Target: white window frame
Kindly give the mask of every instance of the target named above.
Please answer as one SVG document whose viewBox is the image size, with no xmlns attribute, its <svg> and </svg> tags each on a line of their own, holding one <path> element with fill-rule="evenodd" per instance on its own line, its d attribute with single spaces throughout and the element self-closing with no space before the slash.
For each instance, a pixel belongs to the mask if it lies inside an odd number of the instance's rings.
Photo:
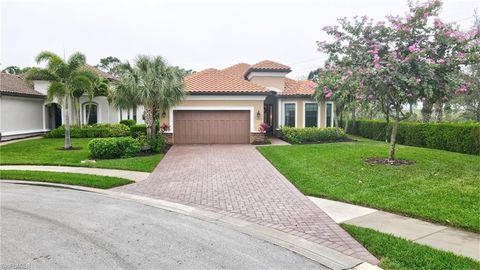
<svg viewBox="0 0 480 270">
<path fill-rule="evenodd" d="M 330 127 L 334 127 L 334 122 L 335 114 L 334 103 L 330 101 L 326 102 L 325 103 L 325 127 L 327 127 L 327 111 L 328 107 L 327 104 L 331 104 L 332 110 L 331 116 Z"/>
<path fill-rule="evenodd" d="M 303 104 L 303 125 L 304 129 L 306 126 L 306 104 L 316 104 L 317 106 L 317 121 L 316 126 L 318 129 L 320 122 L 320 104 L 316 102 L 309 101 L 305 101 Z"/>
<path fill-rule="evenodd" d="M 285 126 L 285 104 L 294 104 L 295 108 L 295 126 L 293 127 L 297 128 L 298 126 L 298 110 L 297 101 L 283 101 L 281 104 L 281 112 L 282 110 L 281 119 L 281 126 Z"/>
<path fill-rule="evenodd" d="M 82 118 L 84 125 L 88 125 L 87 121 L 86 120 L 86 113 L 88 105 L 89 102 L 84 102 L 82 105 Z M 92 102 L 92 105 L 96 105 L 97 107 L 97 123 L 101 123 L 101 112 L 99 103 L 95 102 Z"/>
<path fill-rule="evenodd" d="M 238 111 L 250 111 L 250 133 L 259 133 L 259 131 L 255 129 L 255 108 L 252 106 L 175 106 L 169 110 L 169 122 L 170 130 L 164 133 L 174 133 L 174 111 L 186 110 L 190 110 L 213 111 L 223 111 L 221 110 L 227 111 L 231 110 Z"/>
</svg>

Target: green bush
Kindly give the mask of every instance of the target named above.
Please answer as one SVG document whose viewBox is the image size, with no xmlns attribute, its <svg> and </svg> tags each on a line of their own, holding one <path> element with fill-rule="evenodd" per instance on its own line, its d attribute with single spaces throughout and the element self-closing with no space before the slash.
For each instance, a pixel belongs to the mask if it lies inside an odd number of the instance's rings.
<svg viewBox="0 0 480 270">
<path fill-rule="evenodd" d="M 335 128 L 317 128 L 313 127 L 301 128 L 283 127 L 281 130 L 281 137 L 289 142 L 297 144 L 304 143 L 328 142 L 341 141 L 345 140 L 347 137 L 344 131 L 341 128 L 338 137 Z"/>
<path fill-rule="evenodd" d="M 430 148 L 470 154 L 480 155 L 480 124 L 475 122 L 455 123 L 429 123 L 407 122 L 400 122 L 397 134 L 397 143 L 406 145 Z M 376 140 L 389 141 L 392 127 L 392 123 L 387 124 L 385 121 L 371 120 L 356 120 L 354 129 L 349 128 L 348 133 Z"/>
<path fill-rule="evenodd" d="M 118 138 L 103 138 L 95 139 L 91 140 L 88 144 L 91 156 L 91 157 L 101 159 L 109 159 L 131 157 L 137 155 L 141 149 L 140 145 L 138 141 L 131 137 L 120 137 Z"/>
<path fill-rule="evenodd" d="M 137 124 L 130 127 L 130 133 L 132 137 L 138 137 L 139 134 L 143 134 L 146 135 L 147 133 L 147 129 L 146 124 Z"/>
<path fill-rule="evenodd" d="M 151 151 L 155 153 L 162 153 L 166 145 L 166 137 L 161 134 L 159 134 L 156 138 L 152 139 L 147 139 L 147 144 L 151 147 L 150 150 Z"/>
<path fill-rule="evenodd" d="M 96 124 L 92 126 L 86 126 L 82 127 L 76 126 L 70 126 L 70 136 L 73 138 L 93 138 L 116 137 L 124 137 L 130 135 L 130 129 L 126 125 L 120 124 Z M 65 130 L 64 126 L 60 126 L 60 127 L 49 132 L 45 134 L 45 137 L 50 138 L 59 138 L 65 136 Z"/>
<path fill-rule="evenodd" d="M 136 124 L 136 121 L 132 119 L 124 119 L 126 120 L 121 120 L 120 123 L 121 124 L 125 125 L 129 127 L 130 127 Z"/>
</svg>

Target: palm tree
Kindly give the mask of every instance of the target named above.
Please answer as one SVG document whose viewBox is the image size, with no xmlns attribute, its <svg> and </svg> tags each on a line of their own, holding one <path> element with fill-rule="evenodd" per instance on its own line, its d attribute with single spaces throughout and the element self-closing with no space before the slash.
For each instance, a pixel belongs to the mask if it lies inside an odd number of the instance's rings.
<svg viewBox="0 0 480 270">
<path fill-rule="evenodd" d="M 84 92 L 92 91 L 92 78 L 96 78 L 96 74 L 84 68 L 86 63 L 86 59 L 84 55 L 78 52 L 70 56 L 67 61 L 52 52 L 45 51 L 38 54 L 35 60 L 39 64 L 46 61 L 46 68 L 31 68 L 27 73 L 27 79 L 32 80 L 47 80 L 51 81 L 47 91 L 47 101 L 52 102 L 55 97 L 64 108 L 64 116 L 65 138 L 64 149 L 72 149 L 70 138 L 70 120 L 69 105 L 75 97 Z"/>
<path fill-rule="evenodd" d="M 120 66 L 120 80 L 114 83 L 113 100 L 114 105 L 118 108 L 128 109 L 138 105 L 143 105 L 145 113 L 145 120 L 147 127 L 147 138 L 154 138 L 156 135 L 154 123 L 159 112 L 167 111 L 172 107 L 179 103 L 186 95 L 183 84 L 184 73 L 179 68 L 170 66 L 166 62 L 162 57 L 158 56 L 154 57 L 141 55 L 136 58 L 133 68 L 128 61 Z"/>
</svg>

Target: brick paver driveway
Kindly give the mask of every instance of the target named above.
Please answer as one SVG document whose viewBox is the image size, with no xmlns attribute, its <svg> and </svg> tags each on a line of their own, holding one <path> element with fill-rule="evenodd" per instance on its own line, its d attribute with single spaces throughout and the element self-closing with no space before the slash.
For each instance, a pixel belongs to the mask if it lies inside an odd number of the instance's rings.
<svg viewBox="0 0 480 270">
<path fill-rule="evenodd" d="M 118 188 L 118 190 L 195 206 L 253 222 L 304 238 L 351 256 L 374 263 L 378 262 L 366 249 L 357 242 L 320 209 L 301 193 L 282 175 L 251 145 L 175 145 L 169 151 L 151 175 L 144 181 Z"/>
</svg>

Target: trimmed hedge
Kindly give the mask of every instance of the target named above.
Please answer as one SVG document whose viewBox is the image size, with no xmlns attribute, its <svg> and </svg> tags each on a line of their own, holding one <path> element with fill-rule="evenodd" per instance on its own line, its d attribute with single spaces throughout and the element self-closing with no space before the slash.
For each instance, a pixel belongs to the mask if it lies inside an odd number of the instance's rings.
<svg viewBox="0 0 480 270">
<path fill-rule="evenodd" d="M 400 122 L 397 135 L 397 143 L 406 145 L 444 150 L 455 152 L 480 155 L 480 123 L 471 122 L 457 123 L 430 123 L 408 122 Z M 385 121 L 373 120 L 356 120 L 354 130 L 351 123 L 347 133 L 371 139 L 385 141 L 389 141 L 393 123 L 387 125 Z"/>
<path fill-rule="evenodd" d="M 139 133 L 140 134 L 146 135 L 147 133 L 147 129 L 146 124 L 135 124 L 137 125 L 132 125 L 130 128 L 130 133 L 132 137 L 138 137 Z"/>
<path fill-rule="evenodd" d="M 121 124 L 125 125 L 129 127 L 130 127 L 136 124 L 136 121 L 132 119 L 124 119 L 126 120 L 121 120 L 120 123 Z"/>
<path fill-rule="evenodd" d="M 283 127 L 280 132 L 282 138 L 292 143 L 297 144 L 306 143 L 310 143 L 329 142 L 342 141 L 348 139 L 343 129 L 340 129 L 340 134 L 337 136 L 335 128 L 319 128 L 313 127 L 301 128 Z"/>
<path fill-rule="evenodd" d="M 89 142 L 88 145 L 92 158 L 107 159 L 122 158 L 131 157 L 136 155 L 140 152 L 141 148 L 140 143 L 132 137 L 122 137 L 118 138 L 104 138 L 94 139 Z"/>
<path fill-rule="evenodd" d="M 126 126 L 122 124 L 96 124 L 92 126 L 86 126 L 82 127 L 76 126 L 70 126 L 70 138 L 94 138 L 117 137 L 122 137 L 130 135 L 130 129 Z M 63 125 L 58 128 L 50 131 L 43 136 L 49 138 L 60 138 L 65 136 L 65 129 Z"/>
</svg>

